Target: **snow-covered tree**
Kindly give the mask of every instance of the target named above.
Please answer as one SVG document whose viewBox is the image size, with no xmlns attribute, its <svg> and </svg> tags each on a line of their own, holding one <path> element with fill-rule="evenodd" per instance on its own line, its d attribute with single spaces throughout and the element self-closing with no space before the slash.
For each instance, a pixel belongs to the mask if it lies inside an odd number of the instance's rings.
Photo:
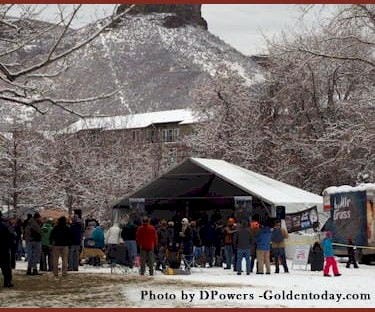
<svg viewBox="0 0 375 312">
<path fill-rule="evenodd" d="M 30 209 L 38 209 L 42 207 L 54 207 L 53 195 L 51 192 L 52 178 L 54 171 L 54 162 L 48 153 L 49 140 L 44 137 L 44 135 L 20 124 L 15 122 L 12 127 L 6 135 L 7 139 L 4 143 L 0 153 L 0 191 L 5 203 L 14 208 L 15 212 L 21 214 Z"/>
<path fill-rule="evenodd" d="M 245 80 L 239 76 L 235 76 L 231 73 L 226 68 L 222 68 L 210 85 L 205 85 L 198 89 L 196 95 L 196 102 L 194 110 L 198 112 L 201 118 L 201 123 L 195 127 L 195 132 L 189 139 L 189 144 L 195 153 L 205 157 L 218 158 L 241 164 L 248 163 L 256 164 L 257 154 L 259 144 L 263 142 L 263 135 L 260 135 L 264 125 L 263 114 L 258 104 L 259 98 L 259 86 L 254 85 L 248 86 Z"/>
<path fill-rule="evenodd" d="M 374 178 L 374 168 L 375 130 L 374 126 L 375 116 L 375 83 L 374 50 L 375 46 L 374 17 L 375 9 L 374 5 L 352 5 L 339 8 L 337 14 L 318 29 L 314 29 L 289 37 L 285 36 L 282 41 L 270 43 L 270 59 L 272 63 L 268 78 L 268 85 L 270 97 L 268 103 L 274 112 L 273 131 L 275 144 L 274 151 L 284 162 L 285 167 L 276 169 L 281 178 L 294 181 L 318 192 L 325 186 L 339 184 L 354 184 L 359 173 L 365 173 Z"/>
<path fill-rule="evenodd" d="M 338 184 L 354 184 L 359 176 L 367 175 L 371 181 L 375 178 L 375 160 L 374 156 L 375 142 L 375 121 L 374 96 L 375 92 L 374 49 L 375 40 L 373 19 L 375 10 L 373 5 L 352 5 L 339 8 L 335 16 L 320 27 L 293 34 L 289 33 L 276 41 L 269 42 L 269 53 L 264 75 L 265 79 L 263 83 L 249 86 L 237 77 L 223 73 L 216 76 L 216 82 L 211 86 L 203 86 L 198 98 L 196 109 L 206 114 L 207 119 L 197 130 L 191 141 L 197 155 L 222 158 L 318 193 L 326 186 Z"/>
<path fill-rule="evenodd" d="M 84 131 L 74 134 L 55 137 L 54 155 L 57 165 L 55 180 L 56 194 L 60 194 L 60 200 L 70 212 L 74 209 L 82 209 L 84 213 L 93 215 L 102 220 L 109 218 L 113 204 L 123 196 L 151 178 L 153 157 L 152 149 L 149 144 L 134 144 L 131 139 L 130 133 L 117 133 L 93 130 L 95 131 Z"/>
</svg>

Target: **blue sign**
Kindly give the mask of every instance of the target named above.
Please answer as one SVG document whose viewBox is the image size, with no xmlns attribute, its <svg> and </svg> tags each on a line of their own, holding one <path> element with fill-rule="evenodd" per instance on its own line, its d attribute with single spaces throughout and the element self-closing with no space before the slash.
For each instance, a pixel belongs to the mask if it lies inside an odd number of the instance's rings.
<svg viewBox="0 0 375 312">
<path fill-rule="evenodd" d="M 331 195 L 331 229 L 333 233 L 334 242 L 344 244 L 348 243 L 348 239 L 351 238 L 356 245 L 367 245 L 367 236 L 366 229 L 367 225 L 366 208 L 366 191 L 360 191 L 356 192 L 352 192 L 338 193 Z"/>
</svg>

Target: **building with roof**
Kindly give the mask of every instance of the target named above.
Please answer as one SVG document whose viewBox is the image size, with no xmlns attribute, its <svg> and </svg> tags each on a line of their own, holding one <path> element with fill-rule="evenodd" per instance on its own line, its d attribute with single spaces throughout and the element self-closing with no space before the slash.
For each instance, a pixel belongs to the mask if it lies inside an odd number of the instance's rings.
<svg viewBox="0 0 375 312">
<path fill-rule="evenodd" d="M 61 130 L 58 134 L 67 136 L 71 139 L 76 138 L 92 147 L 99 149 L 107 149 L 111 146 L 116 146 L 121 145 L 138 152 L 139 150 L 152 149 L 154 162 L 153 166 L 153 176 L 157 176 L 161 172 L 170 167 L 180 162 L 184 159 L 189 156 L 189 149 L 184 142 L 183 138 L 192 132 L 192 126 L 199 121 L 198 115 L 189 109 L 178 109 L 176 110 L 162 111 L 121 116 L 103 117 L 97 117 L 81 119 Z"/>
<path fill-rule="evenodd" d="M 62 130 L 60 133 L 67 134 L 77 133 L 85 131 L 131 131 L 133 139 L 136 141 L 148 140 L 152 142 L 159 139 L 163 142 L 175 142 L 180 134 L 184 132 L 184 129 L 189 129 L 189 125 L 196 123 L 199 121 L 197 114 L 188 109 L 178 109 L 176 110 L 162 111 L 121 116 L 101 117 L 96 117 L 81 119 L 75 122 Z"/>
</svg>

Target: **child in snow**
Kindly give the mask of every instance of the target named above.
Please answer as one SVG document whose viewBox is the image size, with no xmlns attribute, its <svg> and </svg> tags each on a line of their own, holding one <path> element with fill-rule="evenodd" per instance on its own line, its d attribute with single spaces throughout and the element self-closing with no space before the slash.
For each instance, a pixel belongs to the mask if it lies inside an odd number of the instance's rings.
<svg viewBox="0 0 375 312">
<path fill-rule="evenodd" d="M 340 272 L 339 274 L 337 263 L 334 257 L 333 249 L 332 244 L 332 232 L 328 231 L 327 230 L 326 235 L 326 236 L 322 243 L 325 260 L 324 272 L 324 276 L 328 277 L 332 276 L 329 273 L 330 268 L 332 265 L 334 276 L 341 276 Z"/>
</svg>

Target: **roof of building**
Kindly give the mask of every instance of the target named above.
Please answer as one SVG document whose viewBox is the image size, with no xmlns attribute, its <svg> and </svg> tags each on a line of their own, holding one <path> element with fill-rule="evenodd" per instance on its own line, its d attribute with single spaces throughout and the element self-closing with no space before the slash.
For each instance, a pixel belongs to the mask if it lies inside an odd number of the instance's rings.
<svg viewBox="0 0 375 312">
<path fill-rule="evenodd" d="M 188 124 L 198 122 L 198 115 L 189 109 L 178 109 L 176 110 L 162 111 L 121 116 L 103 117 L 96 117 L 81 119 L 68 126 L 61 131 L 63 133 L 75 133 L 84 130 L 92 130 L 96 129 L 107 130 L 135 129 L 140 128 L 145 128 L 153 124 L 173 123 Z"/>
</svg>

